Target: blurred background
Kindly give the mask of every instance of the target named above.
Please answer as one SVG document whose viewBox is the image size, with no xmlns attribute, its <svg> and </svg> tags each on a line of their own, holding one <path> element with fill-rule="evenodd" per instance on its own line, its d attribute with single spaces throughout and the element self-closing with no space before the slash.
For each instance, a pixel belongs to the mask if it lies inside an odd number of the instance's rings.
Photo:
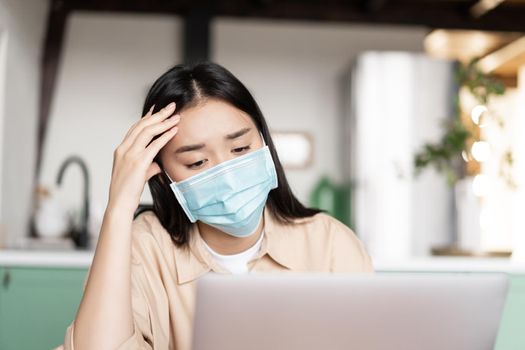
<svg viewBox="0 0 525 350">
<path fill-rule="evenodd" d="M 302 202 L 326 210 L 353 229 L 365 244 L 379 269 L 411 269 L 415 260 L 457 256 L 483 262 L 482 270 L 525 261 L 525 25 L 525 0 L 283 0 L 178 1 L 174 0 L 0 0 L 0 248 L 0 266 L 38 265 L 86 268 L 89 264 L 107 200 L 113 154 L 131 124 L 140 118 L 146 92 L 156 78 L 175 64 L 209 59 L 226 67 L 248 87 L 259 104 L 271 128 L 291 186 Z M 72 301 L 77 303 L 79 277 L 74 282 Z M 141 205 L 151 204 L 151 197 L 146 187 Z M 451 269 L 467 260 L 447 260 Z M 85 251 L 76 255 L 59 255 L 63 251 Z M 27 280 L 41 277 L 28 270 Z"/>
<path fill-rule="evenodd" d="M 66 1 L 0 1 L 1 148 L 1 200 L 2 246 L 9 247 L 72 245 L 79 248 L 93 247 L 107 200 L 113 151 L 131 124 L 140 118 L 144 97 L 150 85 L 161 74 L 176 63 L 212 60 L 232 71 L 253 93 L 269 122 L 292 187 L 301 201 L 328 211 L 352 228 L 360 236 L 375 259 L 402 258 L 435 254 L 486 255 L 520 255 L 525 224 L 520 215 L 525 203 L 523 186 L 525 166 L 523 80 L 525 56 L 525 39 L 521 33 L 525 17 L 524 1 L 413 1 L 407 0 L 305 1 L 116 1 L 74 0 Z M 152 204 L 147 187 L 141 203 Z"/>
</svg>

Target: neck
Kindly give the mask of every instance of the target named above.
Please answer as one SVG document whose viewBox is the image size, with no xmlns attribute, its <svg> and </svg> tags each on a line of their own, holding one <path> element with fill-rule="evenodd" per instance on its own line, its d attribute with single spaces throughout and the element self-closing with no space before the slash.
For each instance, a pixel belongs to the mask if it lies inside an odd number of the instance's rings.
<svg viewBox="0 0 525 350">
<path fill-rule="evenodd" d="M 246 237 L 235 237 L 224 232 L 216 228 L 199 221 L 197 223 L 199 230 L 201 236 L 208 246 L 216 252 L 223 255 L 230 255 L 237 254 L 246 250 L 254 245 L 261 236 L 264 225 L 264 218 L 263 218 L 254 233 Z"/>
</svg>

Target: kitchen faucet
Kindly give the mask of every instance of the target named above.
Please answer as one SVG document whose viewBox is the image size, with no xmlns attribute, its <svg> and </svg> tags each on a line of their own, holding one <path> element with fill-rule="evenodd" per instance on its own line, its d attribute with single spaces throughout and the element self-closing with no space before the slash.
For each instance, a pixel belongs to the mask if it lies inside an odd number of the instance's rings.
<svg viewBox="0 0 525 350">
<path fill-rule="evenodd" d="M 61 185 L 64 172 L 69 165 L 75 163 L 79 165 L 82 171 L 84 183 L 83 208 L 82 209 L 80 226 L 72 229 L 71 236 L 77 248 L 81 249 L 85 249 L 89 248 L 88 220 L 89 216 L 89 173 L 85 162 L 78 156 L 69 156 L 61 165 L 56 181 L 57 185 Z"/>
</svg>

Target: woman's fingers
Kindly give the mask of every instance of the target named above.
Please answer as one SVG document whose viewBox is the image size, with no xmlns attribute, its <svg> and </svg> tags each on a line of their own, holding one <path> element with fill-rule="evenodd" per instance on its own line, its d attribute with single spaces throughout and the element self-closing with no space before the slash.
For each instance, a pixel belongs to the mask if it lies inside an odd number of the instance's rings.
<svg viewBox="0 0 525 350">
<path fill-rule="evenodd" d="M 151 143 L 146 149 L 145 159 L 149 162 L 152 162 L 155 157 L 162 148 L 175 136 L 178 131 L 178 127 L 175 126 L 163 133 L 163 134 L 153 141 Z"/>
<path fill-rule="evenodd" d="M 177 125 L 180 120 L 180 116 L 177 115 L 160 123 L 150 125 L 145 127 L 137 136 L 130 149 L 130 151 L 135 152 L 142 152 L 147 147 L 156 136 L 161 134 L 172 128 Z"/>
<path fill-rule="evenodd" d="M 145 128 L 151 125 L 159 123 L 163 121 L 172 115 L 175 111 L 176 104 L 173 102 L 168 105 L 155 114 L 151 114 L 153 109 L 151 108 L 149 112 L 131 129 L 126 136 L 122 144 L 126 147 L 131 147 L 134 142 L 136 138 L 143 130 Z"/>
<path fill-rule="evenodd" d="M 153 105 L 146 114 L 141 119 L 136 121 L 129 129 L 126 134 L 124 138 L 125 140 L 133 131 L 144 119 L 145 118 L 147 118 L 151 116 L 155 105 Z"/>
</svg>

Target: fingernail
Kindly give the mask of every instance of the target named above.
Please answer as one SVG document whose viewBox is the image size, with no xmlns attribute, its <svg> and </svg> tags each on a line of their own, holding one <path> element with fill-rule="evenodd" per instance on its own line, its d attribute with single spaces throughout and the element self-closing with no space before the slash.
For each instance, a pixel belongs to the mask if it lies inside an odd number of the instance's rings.
<svg viewBox="0 0 525 350">
<path fill-rule="evenodd" d="M 166 108 L 167 110 L 171 110 L 175 107 L 175 103 L 173 102 L 169 104 Z"/>
<path fill-rule="evenodd" d="M 176 115 L 172 118 L 174 118 L 174 121 L 178 121 L 182 118 L 181 117 L 180 115 Z"/>
</svg>

